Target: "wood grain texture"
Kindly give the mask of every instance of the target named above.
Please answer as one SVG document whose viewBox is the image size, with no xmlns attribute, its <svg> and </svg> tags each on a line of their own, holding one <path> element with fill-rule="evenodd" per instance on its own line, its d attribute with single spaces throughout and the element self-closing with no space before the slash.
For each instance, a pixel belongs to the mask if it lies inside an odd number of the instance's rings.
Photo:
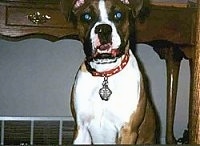
<svg viewBox="0 0 200 146">
<path fill-rule="evenodd" d="M 24 38 L 24 36 L 29 37 L 27 36 L 37 35 L 37 37 L 44 38 L 44 35 L 46 35 L 46 39 L 53 37 L 58 39 L 67 38 L 73 38 L 78 35 L 78 33 L 71 23 L 67 22 L 61 12 L 61 8 L 58 1 L 53 0 L 51 3 L 51 1 L 43 0 L 37 3 L 36 0 L 29 2 L 26 0 L 13 0 L 11 1 L 0 1 L 0 37 L 13 38 L 20 37 Z M 193 16 L 196 11 L 194 8 L 178 7 L 174 7 L 174 5 L 156 5 L 154 2 L 150 7 L 149 11 L 144 14 L 145 20 L 144 18 L 138 19 L 136 28 L 137 38 L 138 42 L 147 42 L 155 40 L 167 40 L 174 43 L 179 44 L 188 44 L 193 45 L 194 43 L 192 31 L 193 27 Z M 51 16 L 50 20 L 43 24 L 32 24 L 27 18 L 27 16 L 35 12 L 39 12 Z"/>
<path fill-rule="evenodd" d="M 196 39 L 195 38 L 196 44 L 194 52 L 194 58 L 193 62 L 194 62 L 193 72 L 192 85 L 191 83 L 192 91 L 190 102 L 190 108 L 189 127 L 189 143 L 192 144 L 200 144 L 200 0 L 198 0 L 198 9 L 196 19 Z"/>
</svg>

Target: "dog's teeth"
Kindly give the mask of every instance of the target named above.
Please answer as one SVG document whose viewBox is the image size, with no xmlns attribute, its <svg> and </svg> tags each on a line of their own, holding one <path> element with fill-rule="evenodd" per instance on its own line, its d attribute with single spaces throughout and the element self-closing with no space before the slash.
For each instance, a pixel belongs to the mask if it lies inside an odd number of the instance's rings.
<svg viewBox="0 0 200 146">
<path fill-rule="evenodd" d="M 97 52 L 100 53 L 111 53 L 111 49 L 112 51 L 111 46 L 110 48 L 105 50 L 97 49 Z"/>
</svg>

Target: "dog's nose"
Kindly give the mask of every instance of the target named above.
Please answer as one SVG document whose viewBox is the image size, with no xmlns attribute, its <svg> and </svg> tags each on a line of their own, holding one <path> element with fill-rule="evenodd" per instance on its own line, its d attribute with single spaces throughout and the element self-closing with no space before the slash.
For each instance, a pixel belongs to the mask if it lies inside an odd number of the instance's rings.
<svg viewBox="0 0 200 146">
<path fill-rule="evenodd" d="M 97 33 L 101 43 L 104 44 L 111 42 L 112 27 L 110 25 L 106 24 L 101 24 L 97 26 L 96 25 L 95 31 L 96 35 Z"/>
<path fill-rule="evenodd" d="M 96 25 L 95 32 L 97 34 L 111 34 L 112 33 L 112 29 L 110 25 L 106 24 L 101 24 L 97 26 Z"/>
</svg>

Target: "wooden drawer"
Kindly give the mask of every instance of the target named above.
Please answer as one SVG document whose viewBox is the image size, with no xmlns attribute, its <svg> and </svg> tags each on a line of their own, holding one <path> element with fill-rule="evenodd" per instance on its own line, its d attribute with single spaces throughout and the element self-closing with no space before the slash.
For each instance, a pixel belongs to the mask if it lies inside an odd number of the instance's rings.
<svg viewBox="0 0 200 146">
<path fill-rule="evenodd" d="M 62 27 L 60 28 L 66 27 L 66 22 L 64 17 L 61 13 L 59 9 L 36 8 L 32 7 L 29 8 L 25 7 L 20 7 L 10 6 L 8 7 L 7 8 L 7 16 L 6 25 L 13 26 L 31 26 L 50 27 Z"/>
<path fill-rule="evenodd" d="M 64 38 L 76 38 L 77 32 L 75 28 L 74 30 L 73 24 L 70 23 L 66 21 L 64 16 L 61 12 L 60 4 L 60 0 L 0 0 L 0 38 L 2 37 L 10 40 L 10 39 L 14 38 L 21 39 L 32 37 L 36 37 L 43 38 L 53 41 Z M 38 19 L 43 19 L 40 21 L 36 22 L 33 20 L 37 18 Z M 31 16 L 36 16 L 34 17 L 31 20 Z"/>
</svg>

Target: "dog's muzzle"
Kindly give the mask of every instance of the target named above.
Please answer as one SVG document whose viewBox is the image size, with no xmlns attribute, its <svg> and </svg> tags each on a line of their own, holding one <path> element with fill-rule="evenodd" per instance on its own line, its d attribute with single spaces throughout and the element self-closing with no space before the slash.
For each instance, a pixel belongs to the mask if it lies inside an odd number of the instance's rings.
<svg viewBox="0 0 200 146">
<path fill-rule="evenodd" d="M 113 48 L 112 45 L 113 44 L 112 39 L 112 27 L 108 24 L 100 24 L 96 26 L 94 31 L 95 33 L 98 37 L 97 41 L 95 45 L 95 53 L 93 57 L 94 60 L 103 59 L 114 59 L 119 58 L 117 57 L 121 56 L 118 48 Z"/>
<path fill-rule="evenodd" d="M 112 33 L 112 27 L 110 25 L 106 24 L 101 24 L 95 27 L 95 34 L 97 34 L 101 45 L 98 49 L 103 50 L 105 50 L 113 44 L 111 44 L 112 42 L 112 35 L 111 37 Z"/>
</svg>

